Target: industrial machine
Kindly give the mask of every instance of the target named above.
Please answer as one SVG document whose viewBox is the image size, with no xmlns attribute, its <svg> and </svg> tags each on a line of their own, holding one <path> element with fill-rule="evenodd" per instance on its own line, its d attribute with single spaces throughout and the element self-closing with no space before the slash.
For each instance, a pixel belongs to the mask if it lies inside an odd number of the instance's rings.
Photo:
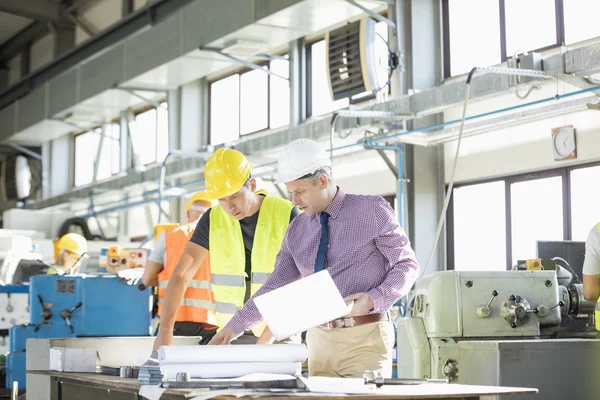
<svg viewBox="0 0 600 400">
<path fill-rule="evenodd" d="M 25 352 L 27 339 L 34 338 L 116 337 L 133 336 L 150 336 L 152 300 L 150 287 L 142 290 L 137 287 L 127 285 L 114 275 L 78 276 L 39 275 L 31 278 L 29 287 L 30 309 L 30 318 L 27 325 L 19 325 L 9 329 L 10 351 L 7 357 L 7 387 L 11 387 L 13 381 L 19 381 L 19 388 L 25 388 L 26 356 Z"/>
<path fill-rule="evenodd" d="M 413 378 L 449 379 L 454 383 L 538 387 L 541 399 L 561 399 L 568 398 L 587 399 L 585 377 L 580 368 L 571 368 L 584 361 L 581 356 L 600 358 L 600 341 L 595 340 L 594 315 L 595 305 L 584 300 L 582 285 L 574 282 L 573 274 L 552 262 L 544 261 L 545 268 L 537 263 L 525 266 L 525 270 L 486 272 L 443 271 L 424 278 L 416 285 L 414 299 L 406 317 L 397 319 L 398 378 Z M 554 384 L 568 382 L 562 389 Z"/>
</svg>

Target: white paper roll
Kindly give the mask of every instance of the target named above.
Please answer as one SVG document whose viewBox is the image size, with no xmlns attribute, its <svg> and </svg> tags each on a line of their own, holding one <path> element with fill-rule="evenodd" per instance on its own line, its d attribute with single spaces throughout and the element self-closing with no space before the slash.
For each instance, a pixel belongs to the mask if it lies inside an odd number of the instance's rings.
<svg viewBox="0 0 600 400">
<path fill-rule="evenodd" d="M 275 345 L 239 345 L 217 346 L 163 346 L 159 348 L 158 355 L 160 365 L 179 364 L 223 363 L 279 362 L 304 362 L 307 358 L 307 349 L 305 345 L 301 344 L 279 344 Z"/>
<path fill-rule="evenodd" d="M 194 364 L 172 364 L 165 366 L 169 380 L 176 379 L 177 373 L 182 372 L 187 372 L 193 380 L 203 378 L 207 379 L 228 378 L 236 378 L 256 373 L 277 374 L 295 375 L 297 371 L 297 365 L 292 362 L 261 362 L 241 363 L 216 363 Z"/>
</svg>

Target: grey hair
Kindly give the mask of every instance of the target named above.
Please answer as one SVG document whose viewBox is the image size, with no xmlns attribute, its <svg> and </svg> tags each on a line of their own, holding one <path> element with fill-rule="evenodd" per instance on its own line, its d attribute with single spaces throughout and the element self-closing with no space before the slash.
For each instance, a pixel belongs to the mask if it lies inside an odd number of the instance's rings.
<svg viewBox="0 0 600 400">
<path fill-rule="evenodd" d="M 303 177 L 299 179 L 304 179 L 310 181 L 313 185 L 317 185 L 319 182 L 319 177 L 324 174 L 330 183 L 332 179 L 331 167 L 327 166 L 324 166 L 317 169 L 317 170 L 310 174 L 304 177 Z"/>
</svg>

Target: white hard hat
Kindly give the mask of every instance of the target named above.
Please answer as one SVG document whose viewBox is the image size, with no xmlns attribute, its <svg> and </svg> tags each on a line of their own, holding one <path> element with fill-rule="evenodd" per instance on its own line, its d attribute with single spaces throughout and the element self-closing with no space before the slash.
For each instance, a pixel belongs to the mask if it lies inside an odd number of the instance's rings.
<svg viewBox="0 0 600 400">
<path fill-rule="evenodd" d="M 313 173 L 322 167 L 330 167 L 332 163 L 325 150 L 316 142 L 308 139 L 298 139 L 285 146 L 280 155 L 278 163 L 278 175 L 276 183 L 292 182 L 308 174 Z"/>
</svg>

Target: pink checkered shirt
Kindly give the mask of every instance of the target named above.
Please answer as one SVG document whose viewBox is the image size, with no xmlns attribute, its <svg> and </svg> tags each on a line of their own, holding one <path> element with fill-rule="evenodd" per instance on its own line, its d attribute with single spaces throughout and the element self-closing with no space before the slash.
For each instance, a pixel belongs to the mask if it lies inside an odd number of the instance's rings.
<svg viewBox="0 0 600 400">
<path fill-rule="evenodd" d="M 419 266 L 407 236 L 396 220 L 394 212 L 386 200 L 379 196 L 373 196 L 346 194 L 339 188 L 335 198 L 325 211 L 329 214 L 329 239 L 326 257 L 326 267 L 343 297 L 359 293 L 367 293 L 374 301 L 373 313 L 386 311 L 403 296 L 407 294 L 417 277 Z M 290 223 L 277 258 L 274 271 L 255 296 L 258 296 L 314 273 L 315 263 L 321 235 L 320 214 L 314 215 L 300 214 Z M 262 318 L 252 298 L 236 314 L 226 326 L 237 336 L 260 322 Z"/>
</svg>

